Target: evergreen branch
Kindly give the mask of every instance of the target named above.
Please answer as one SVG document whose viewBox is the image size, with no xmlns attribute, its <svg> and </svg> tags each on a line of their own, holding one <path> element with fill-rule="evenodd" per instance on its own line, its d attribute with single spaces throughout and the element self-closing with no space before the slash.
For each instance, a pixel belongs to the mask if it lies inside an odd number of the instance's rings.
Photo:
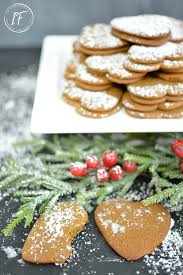
<svg viewBox="0 0 183 275">
<path fill-rule="evenodd" d="M 99 204 L 110 195 L 124 197 L 135 183 L 136 178 L 141 174 L 145 173 L 151 176 L 151 180 L 147 184 L 147 188 L 152 188 L 156 193 L 152 196 L 147 198 L 142 202 L 146 205 L 169 199 L 171 204 L 176 204 L 181 202 L 183 198 L 183 174 L 179 172 L 178 165 L 179 161 L 170 150 L 170 136 L 166 134 L 149 134 L 148 139 L 146 134 L 112 134 L 98 135 L 72 135 L 64 136 L 54 135 L 49 139 L 41 137 L 34 137 L 28 141 L 21 141 L 13 145 L 17 148 L 19 146 L 26 148 L 18 157 L 13 158 L 9 156 L 4 159 L 0 173 L 0 192 L 8 191 L 10 195 L 18 198 L 20 202 L 20 206 L 16 214 L 2 232 L 6 235 L 10 234 L 15 227 L 24 220 L 25 226 L 29 226 L 33 220 L 35 216 L 51 209 L 59 200 L 68 199 L 72 196 L 79 204 L 83 205 L 88 212 L 92 211 L 95 205 Z M 79 160 L 83 161 L 87 155 L 94 154 L 101 158 L 102 153 L 109 149 L 114 149 L 119 155 L 119 164 L 126 160 L 138 163 L 138 168 L 136 172 L 132 174 L 125 173 L 123 178 L 119 181 L 115 182 L 110 181 L 104 185 L 96 182 L 93 176 L 89 177 L 75 178 L 70 174 L 69 167 L 70 162 Z M 162 138 L 166 143 L 159 142 Z"/>
</svg>

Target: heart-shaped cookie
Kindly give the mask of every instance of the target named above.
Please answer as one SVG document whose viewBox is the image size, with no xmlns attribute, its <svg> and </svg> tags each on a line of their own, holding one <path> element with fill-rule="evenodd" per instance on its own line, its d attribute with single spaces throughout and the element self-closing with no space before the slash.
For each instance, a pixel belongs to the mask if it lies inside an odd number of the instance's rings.
<svg viewBox="0 0 183 275">
<path fill-rule="evenodd" d="M 171 218 L 168 212 L 164 207 L 159 204 L 154 204 L 149 206 L 145 206 L 140 202 L 134 202 L 126 201 L 122 199 L 117 199 L 113 200 L 104 202 L 97 207 L 95 211 L 95 220 L 98 227 L 100 231 L 104 237 L 106 241 L 119 255 L 128 260 L 136 260 L 154 251 L 155 248 L 160 245 L 165 238 L 170 228 Z"/>
<path fill-rule="evenodd" d="M 29 234 L 24 244 L 22 251 L 22 259 L 29 262 L 34 263 L 57 263 L 62 264 L 68 259 L 72 252 L 72 248 L 71 243 L 72 239 L 83 229 L 88 220 L 88 216 L 85 210 L 80 206 L 76 204 L 67 202 L 58 203 L 50 212 L 45 213 L 37 220 Z"/>
</svg>

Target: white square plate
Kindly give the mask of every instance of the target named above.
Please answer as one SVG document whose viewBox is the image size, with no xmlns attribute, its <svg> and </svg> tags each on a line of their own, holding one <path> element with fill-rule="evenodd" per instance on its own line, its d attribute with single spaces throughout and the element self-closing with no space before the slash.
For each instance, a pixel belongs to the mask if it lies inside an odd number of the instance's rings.
<svg viewBox="0 0 183 275">
<path fill-rule="evenodd" d="M 130 132 L 179 132 L 183 131 L 183 119 L 139 119 L 128 116 L 123 110 L 107 118 L 96 118 L 96 119 L 84 117 L 76 113 L 73 107 L 69 106 L 62 100 L 61 95 L 64 85 L 63 73 L 65 68 L 65 65 L 71 55 L 72 49 L 72 43 L 76 38 L 76 36 L 49 36 L 44 39 L 37 82 L 37 85 L 34 104 L 32 113 L 31 126 L 31 132 L 34 133 L 112 133 L 117 132 L 121 133 Z"/>
</svg>

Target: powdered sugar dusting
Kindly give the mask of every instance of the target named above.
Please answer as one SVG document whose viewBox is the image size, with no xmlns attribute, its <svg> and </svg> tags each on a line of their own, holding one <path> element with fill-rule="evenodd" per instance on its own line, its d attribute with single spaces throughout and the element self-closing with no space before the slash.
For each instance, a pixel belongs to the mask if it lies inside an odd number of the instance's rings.
<svg viewBox="0 0 183 275">
<path fill-rule="evenodd" d="M 109 110 L 113 108 L 118 104 L 119 100 L 119 98 L 107 93 L 103 92 L 96 92 L 92 93 L 89 93 L 85 95 L 82 96 L 81 101 L 81 105 L 88 107 L 89 110 L 97 111 L 101 109 L 104 110 Z"/>
<path fill-rule="evenodd" d="M 81 34 L 79 38 L 79 42 L 86 47 L 94 49 L 106 49 L 122 47 L 122 46 L 127 45 L 127 43 L 112 35 L 111 32 L 111 26 L 104 24 L 95 24 L 92 26 L 85 26 L 82 30 Z"/>
<path fill-rule="evenodd" d="M 105 84 L 110 82 L 106 79 L 106 78 L 95 75 L 88 72 L 85 65 L 81 64 L 78 67 L 76 75 L 76 79 L 78 79 L 78 80 L 93 84 Z"/>
<path fill-rule="evenodd" d="M 168 27 L 167 24 L 167 17 L 159 15 L 137 15 L 139 16 L 122 17 L 118 18 L 114 18 L 111 22 L 112 27 L 120 31 L 131 34 L 143 37 L 154 38 L 155 38 L 167 35 L 170 31 L 169 25 Z"/>
</svg>

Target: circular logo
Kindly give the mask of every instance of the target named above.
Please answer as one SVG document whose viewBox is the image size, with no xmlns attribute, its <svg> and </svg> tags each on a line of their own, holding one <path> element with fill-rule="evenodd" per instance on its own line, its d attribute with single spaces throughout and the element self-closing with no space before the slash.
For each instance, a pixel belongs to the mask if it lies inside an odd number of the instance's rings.
<svg viewBox="0 0 183 275">
<path fill-rule="evenodd" d="M 22 33 L 30 29 L 32 25 L 34 20 L 34 16 L 32 10 L 26 5 L 21 3 L 17 3 L 10 6 L 6 9 L 4 17 L 4 21 L 6 26 L 10 31 L 18 33 Z"/>
</svg>

